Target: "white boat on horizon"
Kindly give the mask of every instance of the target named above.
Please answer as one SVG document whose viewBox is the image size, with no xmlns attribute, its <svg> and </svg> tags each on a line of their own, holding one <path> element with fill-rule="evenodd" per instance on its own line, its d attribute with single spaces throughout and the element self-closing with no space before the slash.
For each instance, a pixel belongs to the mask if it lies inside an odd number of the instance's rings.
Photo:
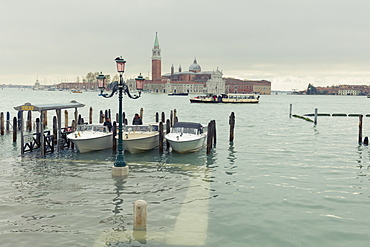
<svg viewBox="0 0 370 247">
<path fill-rule="evenodd" d="M 133 154 L 142 152 L 154 149 L 159 146 L 159 138 L 158 125 L 146 124 L 142 125 L 127 125 L 123 126 L 123 144 L 124 150 L 129 152 Z"/>
<path fill-rule="evenodd" d="M 181 153 L 185 153 L 198 151 L 204 147 L 206 143 L 207 131 L 207 127 L 205 127 L 199 123 L 189 122 L 177 122 L 171 127 L 171 132 L 165 135 L 165 137 L 171 145 L 172 150 Z"/>
<path fill-rule="evenodd" d="M 237 94 L 227 93 L 229 94 L 213 95 L 211 94 L 203 96 L 199 96 L 191 98 L 190 97 L 190 102 L 193 103 L 244 103 L 259 103 L 259 101 L 260 95 L 256 94 Z"/>
<path fill-rule="evenodd" d="M 75 131 L 67 135 L 67 138 L 71 140 L 75 144 L 77 148 L 80 153 L 84 153 L 101 150 L 107 149 L 113 147 L 113 136 L 112 138 L 113 133 L 108 131 L 107 126 L 97 125 L 78 125 Z"/>
</svg>

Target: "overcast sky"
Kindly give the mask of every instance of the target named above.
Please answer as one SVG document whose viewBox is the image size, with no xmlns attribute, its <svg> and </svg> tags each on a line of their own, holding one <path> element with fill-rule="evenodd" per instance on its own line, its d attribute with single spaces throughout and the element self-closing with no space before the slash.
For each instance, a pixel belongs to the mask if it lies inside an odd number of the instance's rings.
<svg viewBox="0 0 370 247">
<path fill-rule="evenodd" d="M 225 76 L 243 79 L 271 80 L 273 90 L 305 89 L 309 83 L 319 86 L 342 84 L 370 84 L 370 1 L 364 0 L 190 0 L 67 0 L 60 1 L 43 0 L 4 0 L 1 4 L 0 27 L 1 32 L 0 45 L 0 84 L 34 84 L 38 76 L 41 84 L 52 84 L 65 80 L 73 81 L 77 76 L 81 77 L 90 72 L 101 71 L 105 74 L 116 74 L 114 58 L 121 55 L 127 61 L 125 77 L 131 78 L 140 74 L 151 77 L 151 51 L 157 31 L 162 54 L 162 74 L 169 72 L 172 64 L 177 69 L 180 64 L 185 72 L 196 57 L 202 70 L 210 71 L 219 68 Z"/>
</svg>

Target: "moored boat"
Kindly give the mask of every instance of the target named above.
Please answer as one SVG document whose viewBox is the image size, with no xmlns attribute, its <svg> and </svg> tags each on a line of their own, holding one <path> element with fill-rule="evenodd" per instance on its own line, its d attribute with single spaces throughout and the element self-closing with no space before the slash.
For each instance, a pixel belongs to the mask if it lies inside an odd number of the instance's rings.
<svg viewBox="0 0 370 247">
<path fill-rule="evenodd" d="M 194 152 L 199 150 L 205 146 L 206 142 L 205 142 L 207 135 L 207 127 L 205 127 L 199 123 L 189 122 L 177 122 L 171 127 L 171 132 L 165 135 L 165 137 L 171 145 L 172 150 L 177 152 L 182 153 Z"/>
<path fill-rule="evenodd" d="M 168 96 L 188 96 L 188 93 L 169 93 Z"/>
<path fill-rule="evenodd" d="M 190 102 L 193 103 L 259 103 L 259 101 L 260 95 L 254 94 L 222 94 L 220 95 L 213 95 L 199 96 L 192 98 L 190 98 Z"/>
<path fill-rule="evenodd" d="M 159 137 L 158 126 L 149 124 L 143 125 L 127 125 L 123 126 L 123 145 L 125 150 L 131 153 L 138 153 L 153 149 L 159 146 Z"/>
<path fill-rule="evenodd" d="M 67 138 L 71 140 L 76 146 L 79 152 L 82 153 L 107 149 L 113 147 L 113 136 L 112 138 L 113 133 L 108 131 L 107 126 L 97 125 L 78 125 L 76 131 L 73 132 L 67 135 Z"/>
</svg>

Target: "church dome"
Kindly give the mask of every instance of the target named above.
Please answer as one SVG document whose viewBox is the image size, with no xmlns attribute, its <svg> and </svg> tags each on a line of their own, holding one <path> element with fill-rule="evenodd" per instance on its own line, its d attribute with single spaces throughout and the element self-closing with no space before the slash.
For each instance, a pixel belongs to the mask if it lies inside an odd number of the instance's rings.
<svg viewBox="0 0 370 247">
<path fill-rule="evenodd" d="M 198 66 L 196 59 L 195 59 L 193 63 L 193 64 L 190 65 L 189 70 L 189 71 L 194 72 L 200 72 L 201 70 L 201 68 L 199 64 Z"/>
</svg>

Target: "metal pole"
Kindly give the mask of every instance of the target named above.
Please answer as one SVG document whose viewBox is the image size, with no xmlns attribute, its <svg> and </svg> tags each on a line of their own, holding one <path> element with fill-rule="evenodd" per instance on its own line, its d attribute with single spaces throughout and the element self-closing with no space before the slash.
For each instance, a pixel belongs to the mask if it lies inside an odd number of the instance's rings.
<svg viewBox="0 0 370 247">
<path fill-rule="evenodd" d="M 123 88 L 123 82 L 122 73 L 120 73 L 120 81 L 118 86 L 119 92 L 119 111 L 118 109 L 119 115 L 119 124 L 118 143 L 118 153 L 116 158 L 116 162 L 114 164 L 115 167 L 126 167 L 126 163 L 124 159 L 123 148 L 123 128 L 122 121 L 123 123 L 122 114 L 122 104 L 123 92 L 122 94 Z"/>
</svg>

